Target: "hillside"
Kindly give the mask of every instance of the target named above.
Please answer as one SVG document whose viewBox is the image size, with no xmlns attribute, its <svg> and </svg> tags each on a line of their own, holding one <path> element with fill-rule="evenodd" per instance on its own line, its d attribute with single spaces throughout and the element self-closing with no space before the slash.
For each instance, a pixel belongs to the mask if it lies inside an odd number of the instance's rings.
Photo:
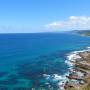
<svg viewBox="0 0 90 90">
<path fill-rule="evenodd" d="M 74 32 L 84 36 L 90 36 L 90 30 L 75 30 Z"/>
</svg>

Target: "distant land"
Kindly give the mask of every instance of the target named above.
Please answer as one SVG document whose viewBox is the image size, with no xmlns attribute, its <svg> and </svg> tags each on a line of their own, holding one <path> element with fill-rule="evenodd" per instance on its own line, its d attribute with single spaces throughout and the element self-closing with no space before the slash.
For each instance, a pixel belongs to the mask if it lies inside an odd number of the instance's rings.
<svg viewBox="0 0 90 90">
<path fill-rule="evenodd" d="M 74 30 L 74 33 L 81 34 L 79 35 L 86 36 L 90 36 L 90 30 Z"/>
</svg>

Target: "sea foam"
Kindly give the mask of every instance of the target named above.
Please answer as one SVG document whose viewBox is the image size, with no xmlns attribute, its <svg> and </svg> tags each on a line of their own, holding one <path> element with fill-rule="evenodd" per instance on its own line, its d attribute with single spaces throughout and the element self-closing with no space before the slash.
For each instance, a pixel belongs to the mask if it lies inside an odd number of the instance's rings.
<svg viewBox="0 0 90 90">
<path fill-rule="evenodd" d="M 67 55 L 66 56 L 67 60 L 66 58 L 65 63 L 69 66 L 69 71 L 68 72 L 63 75 L 55 74 L 51 75 L 45 74 L 43 74 L 43 77 L 48 81 L 53 83 L 57 83 L 55 84 L 57 85 L 59 89 L 57 90 L 64 90 L 65 83 L 70 80 L 65 76 L 67 76 L 71 73 L 69 72 L 70 70 L 72 73 L 74 64 L 73 62 L 77 59 L 79 60 L 81 57 L 79 55 L 80 52 L 90 51 L 90 47 L 88 47 L 84 50 L 76 51 L 71 52 Z M 82 77 L 82 73 L 78 73 L 81 75 Z"/>
<path fill-rule="evenodd" d="M 64 90 L 64 86 L 66 82 L 68 79 L 65 77 L 70 74 L 68 73 L 67 73 L 64 75 L 55 74 L 51 75 L 43 74 L 43 75 L 45 78 L 46 79 L 50 82 L 52 83 L 56 83 L 57 87 L 58 85 L 58 90 Z"/>
</svg>

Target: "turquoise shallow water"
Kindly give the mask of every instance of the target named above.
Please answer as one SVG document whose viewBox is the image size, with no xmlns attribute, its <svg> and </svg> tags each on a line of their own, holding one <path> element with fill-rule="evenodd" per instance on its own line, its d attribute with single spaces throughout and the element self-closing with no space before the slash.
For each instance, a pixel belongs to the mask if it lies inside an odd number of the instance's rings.
<svg viewBox="0 0 90 90">
<path fill-rule="evenodd" d="M 66 58 L 66 55 L 72 51 L 80 50 L 86 47 L 90 46 L 90 38 L 88 37 L 84 37 L 77 35 L 65 33 L 37 33 L 32 34 L 0 34 L 0 90 L 32 90 L 32 88 L 35 88 L 36 90 L 40 90 L 40 88 L 43 88 L 47 90 L 50 90 L 50 88 L 53 88 L 53 90 L 58 90 L 58 88 L 57 83 L 60 81 L 56 80 L 52 80 L 52 79 L 54 76 L 52 75 L 57 75 L 61 76 L 65 74 L 68 70 L 68 66 L 69 67 L 65 62 Z M 44 77 L 46 75 L 52 76 L 49 80 Z"/>
</svg>

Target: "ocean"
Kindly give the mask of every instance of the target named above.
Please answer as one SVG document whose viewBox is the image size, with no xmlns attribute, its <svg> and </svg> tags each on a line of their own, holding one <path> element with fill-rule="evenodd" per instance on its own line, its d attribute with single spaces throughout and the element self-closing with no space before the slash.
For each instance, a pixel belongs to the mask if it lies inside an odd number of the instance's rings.
<svg viewBox="0 0 90 90">
<path fill-rule="evenodd" d="M 85 48 L 90 46 L 90 37 L 86 37 L 75 34 L 65 33 L 26 33 L 27 34 L 21 33 L 23 34 L 0 34 L 0 90 L 59 90 L 61 84 L 65 79 L 65 75 L 68 73 L 70 66 L 66 63 L 65 62 L 69 53 L 74 51 L 81 50 L 85 49 Z"/>
</svg>

